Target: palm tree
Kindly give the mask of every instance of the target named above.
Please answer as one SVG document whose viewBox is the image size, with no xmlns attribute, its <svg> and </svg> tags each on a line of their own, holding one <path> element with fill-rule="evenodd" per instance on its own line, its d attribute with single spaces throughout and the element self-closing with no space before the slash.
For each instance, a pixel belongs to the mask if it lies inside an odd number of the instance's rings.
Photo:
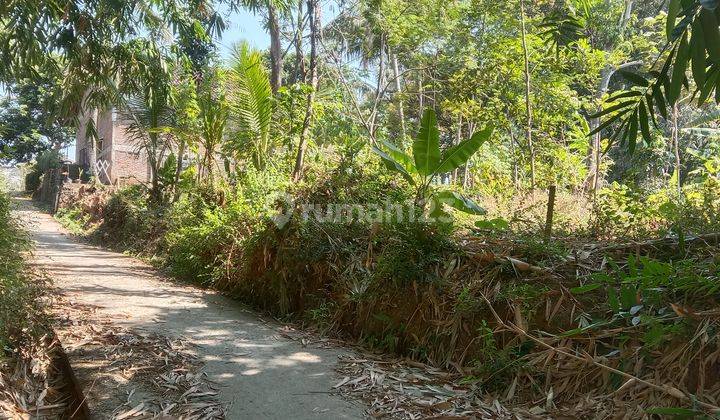
<svg viewBox="0 0 720 420">
<path fill-rule="evenodd" d="M 172 124 L 172 111 L 162 99 L 144 92 L 127 98 L 124 107 L 121 112 L 124 118 L 130 121 L 127 127 L 127 135 L 136 145 L 138 151 L 143 151 L 147 156 L 151 179 L 150 197 L 155 202 L 160 204 L 163 200 L 163 186 L 160 182 L 160 168 L 168 153 L 172 150 L 166 137 L 162 132 L 163 128 Z"/>
<path fill-rule="evenodd" d="M 184 66 L 181 60 L 174 64 L 173 72 L 175 81 L 171 86 L 170 103 L 174 113 L 174 126 L 168 128 L 169 133 L 174 137 L 177 147 L 175 172 L 172 181 L 173 188 L 172 203 L 176 202 L 180 197 L 181 192 L 179 185 L 184 166 L 186 150 L 194 148 L 199 142 L 200 112 L 198 94 L 200 90 L 198 83 L 203 81 L 199 76 L 204 76 L 205 71 L 200 74 L 194 71 L 194 66 Z"/>
<path fill-rule="evenodd" d="M 316 92 L 319 86 L 318 69 L 318 45 L 319 41 L 322 37 L 321 30 L 321 12 L 319 0 L 307 0 L 308 7 L 310 32 L 310 58 L 309 79 L 311 88 L 307 96 L 305 114 L 299 140 L 295 163 L 292 175 L 295 182 L 301 180 L 307 146 L 310 126 L 313 116 L 313 106 Z"/>
<path fill-rule="evenodd" d="M 165 128 L 173 125 L 173 112 L 169 105 L 170 95 L 170 78 L 167 71 L 168 66 L 162 53 L 153 42 L 140 42 L 134 56 L 136 61 L 128 65 L 132 70 L 125 73 L 126 79 L 120 84 L 125 88 L 124 102 L 121 107 L 121 115 L 130 122 L 127 128 L 127 135 L 136 144 L 138 151 L 146 152 L 151 178 L 150 198 L 155 202 L 160 204 L 163 200 L 163 186 L 160 181 L 160 169 L 168 152 L 172 150 L 167 137 L 163 132 Z"/>
<path fill-rule="evenodd" d="M 388 39 L 388 35 L 381 21 L 380 11 L 382 4 L 380 0 L 370 0 L 345 11 L 328 24 L 324 31 L 330 39 L 336 42 L 350 59 L 357 59 L 364 68 L 377 64 L 377 79 L 374 88 L 372 108 L 368 120 L 369 128 L 374 136 L 378 111 L 378 106 L 383 99 L 384 91 L 383 87 L 388 79 L 388 68 L 390 63 L 393 74 L 391 75 L 393 81 L 398 102 L 398 115 L 401 125 L 401 132 L 403 139 L 405 135 L 405 119 L 403 102 L 400 96 L 402 88 L 400 67 L 397 55 L 392 52 Z"/>
<path fill-rule="evenodd" d="M 230 109 L 229 120 L 231 129 L 227 144 L 232 147 L 234 154 L 239 155 L 249 151 L 253 162 L 256 168 L 260 169 L 265 167 L 270 147 L 270 132 L 274 107 L 272 90 L 269 77 L 263 65 L 261 53 L 251 48 L 247 42 L 243 42 L 235 46 L 231 68 L 228 75 L 228 81 L 232 88 L 229 95 Z"/>
<path fill-rule="evenodd" d="M 214 180 L 213 170 L 215 165 L 215 157 L 218 148 L 222 143 L 229 114 L 229 106 L 226 98 L 226 94 L 220 74 L 216 71 L 211 74 L 205 81 L 201 91 L 198 96 L 198 104 L 200 111 L 199 115 L 201 130 L 201 135 L 199 138 L 199 142 L 202 147 L 202 157 L 199 163 L 200 167 L 199 176 L 206 176 L 211 186 Z"/>
<path fill-rule="evenodd" d="M 282 52 L 280 25 L 280 15 L 289 11 L 291 4 L 291 0 L 239 0 L 238 4 L 254 13 L 258 13 L 267 9 L 267 20 L 266 24 L 271 40 L 270 47 L 271 69 L 270 83 L 273 93 L 277 93 L 282 84 L 283 50 Z"/>
<path fill-rule="evenodd" d="M 346 55 L 352 59 L 359 59 L 362 66 L 366 67 L 379 61 L 385 48 L 385 35 L 380 24 L 379 10 L 381 5 L 379 0 L 369 0 L 344 11 L 327 24 L 324 31 L 328 38 L 333 40 L 339 44 Z"/>
</svg>

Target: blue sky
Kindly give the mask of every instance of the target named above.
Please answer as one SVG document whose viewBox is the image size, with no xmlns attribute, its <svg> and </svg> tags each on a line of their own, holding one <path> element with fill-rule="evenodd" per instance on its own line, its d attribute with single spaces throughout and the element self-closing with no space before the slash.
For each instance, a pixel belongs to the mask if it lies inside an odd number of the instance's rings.
<svg viewBox="0 0 720 420">
<path fill-rule="evenodd" d="M 242 40 L 246 40 L 254 47 L 258 49 L 267 49 L 269 46 L 269 36 L 264 26 L 263 17 L 259 15 L 255 15 L 248 11 L 242 9 L 240 12 L 229 14 L 226 6 L 220 10 L 226 17 L 226 23 L 228 23 L 228 27 L 219 41 L 218 50 L 222 58 L 229 58 L 231 49 L 234 44 Z"/>
<path fill-rule="evenodd" d="M 230 14 L 227 5 L 222 5 L 219 9 L 226 19 L 228 27 L 221 38 L 218 43 L 218 50 L 222 58 L 226 59 L 230 57 L 231 49 L 234 44 L 242 40 L 247 40 L 253 47 L 263 50 L 269 48 L 270 40 L 269 36 L 264 25 L 264 17 L 261 15 L 255 15 L 249 11 L 243 10 Z M 335 1 L 329 0 L 325 0 L 322 5 L 322 21 L 324 25 L 338 15 L 338 8 Z M 286 46 L 285 41 L 282 46 Z"/>
</svg>

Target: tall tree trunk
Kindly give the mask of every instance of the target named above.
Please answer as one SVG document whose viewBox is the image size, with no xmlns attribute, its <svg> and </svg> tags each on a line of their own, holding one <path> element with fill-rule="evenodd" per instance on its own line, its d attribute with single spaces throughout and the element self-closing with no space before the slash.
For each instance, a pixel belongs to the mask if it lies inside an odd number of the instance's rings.
<svg viewBox="0 0 720 420">
<path fill-rule="evenodd" d="M 177 202 L 180 196 L 179 182 L 182 171 L 186 143 L 185 139 L 180 139 L 178 146 L 177 157 L 177 164 L 174 176 L 174 180 L 173 187 L 174 188 L 172 202 Z"/>
<path fill-rule="evenodd" d="M 454 144 L 455 145 L 459 144 L 462 140 L 462 124 L 463 122 L 462 115 L 460 115 L 458 121 L 456 133 L 456 138 Z M 457 168 L 453 170 L 452 175 L 452 182 L 454 185 L 457 181 L 458 176 L 459 168 Z"/>
<path fill-rule="evenodd" d="M 94 133 L 90 136 L 86 131 L 86 144 L 89 146 L 87 152 L 88 162 L 90 173 L 95 175 L 96 182 L 99 182 L 99 175 L 96 168 L 97 158 L 97 125 L 100 113 L 97 109 L 93 109 L 90 113 L 89 118 L 87 124 L 92 124 Z"/>
<path fill-rule="evenodd" d="M 467 160 L 464 166 L 463 181 L 463 188 L 467 188 L 469 185 L 470 177 L 470 173 L 469 169 L 470 169 L 469 163 L 470 159 Z M 474 135 L 475 127 L 475 123 L 468 121 L 467 128 L 468 133 L 468 138 L 470 138 Z M 473 97 L 474 100 L 474 94 Z"/>
<path fill-rule="evenodd" d="M 529 63 L 529 57 L 526 37 L 525 12 L 525 0 L 520 0 L 521 26 L 522 43 L 524 62 L 525 84 L 526 125 L 526 141 L 528 146 L 530 157 L 531 190 L 534 190 L 536 186 L 535 161 L 535 153 L 532 135 L 532 109 L 530 93 L 531 95 L 531 83 Z"/>
<path fill-rule="evenodd" d="M 282 80 L 282 68 L 283 64 L 279 18 L 275 7 L 272 1 L 267 1 L 268 15 L 268 27 L 271 39 L 270 46 L 271 68 L 271 85 L 273 93 L 276 93 L 281 86 Z"/>
<path fill-rule="evenodd" d="M 379 104 L 381 100 L 381 96 L 383 95 L 383 87 L 385 80 L 385 70 L 386 64 L 385 60 L 386 56 L 385 41 L 385 35 L 381 33 L 381 35 L 378 70 L 375 97 L 369 123 L 372 137 L 375 137 L 376 123 Z"/>
<path fill-rule="evenodd" d="M 309 21 L 310 27 L 310 62 L 309 75 L 312 88 L 309 93 L 307 99 L 305 116 L 300 136 L 295 165 L 293 172 L 293 180 L 297 182 L 302 178 L 302 174 L 305 155 L 307 147 L 307 139 L 312 118 L 315 94 L 318 87 L 317 56 L 317 46 L 320 35 L 321 15 L 321 10 L 319 0 L 308 0 L 307 4 L 310 15 Z"/>
<path fill-rule="evenodd" d="M 592 180 L 593 202 L 595 200 L 599 186 L 600 176 L 601 153 L 600 149 L 601 143 L 601 138 L 600 133 L 596 133 L 592 138 L 592 146 L 590 151 L 592 156 L 590 166 L 591 164 L 590 170 L 592 174 Z M 599 119 L 593 119 L 595 120 L 594 124 L 591 124 L 591 129 L 597 128 L 599 124 Z"/>
<path fill-rule="evenodd" d="M 205 167 L 209 184 L 212 190 L 214 182 L 214 167 L 213 169 L 214 163 L 213 154 L 212 150 L 206 148 L 205 152 L 205 156 L 203 160 L 205 161 Z"/>
<path fill-rule="evenodd" d="M 159 163 L 158 158 L 158 133 L 148 133 L 149 143 L 146 149 L 148 156 L 148 161 L 150 169 L 151 187 L 150 196 L 155 203 L 161 203 L 161 194 L 158 176 Z M 157 120 L 151 120 L 150 127 L 158 127 Z"/>
<path fill-rule="evenodd" d="M 600 149 L 601 137 L 601 133 L 597 133 L 592 136 L 590 147 L 588 153 L 588 164 L 589 182 L 585 184 L 592 187 L 593 194 L 593 202 L 595 202 L 600 184 L 600 174 L 601 154 Z M 630 66 L 642 64 L 642 61 L 635 61 L 626 63 L 614 68 L 608 65 L 601 72 L 601 81 L 596 96 L 599 100 L 607 91 L 611 77 L 618 70 Z M 625 0 L 625 8 L 620 20 L 618 28 L 620 33 L 624 34 L 631 17 L 635 0 Z M 591 131 L 598 127 L 600 123 L 599 118 L 595 118 L 590 121 L 590 127 Z M 595 48 L 593 40 L 591 40 L 592 47 Z M 610 47 L 615 49 L 615 46 Z"/>
<path fill-rule="evenodd" d="M 304 0 L 298 0 L 296 25 L 297 25 L 295 36 L 296 70 L 296 82 L 305 83 L 306 72 L 305 65 L 305 59 L 303 49 L 303 35 L 304 31 L 303 6 Z"/>
<path fill-rule="evenodd" d="M 419 107 L 418 113 L 419 117 L 424 111 L 424 98 L 423 85 L 422 74 L 418 74 L 418 99 Z"/>
<path fill-rule="evenodd" d="M 593 192 L 593 202 L 595 199 L 599 184 L 600 172 L 600 151 L 601 133 L 597 133 L 592 136 L 588 156 L 588 172 L 591 176 L 589 185 Z M 606 66 L 601 72 L 601 80 L 595 97 L 600 100 L 607 90 L 609 85 L 609 82 L 615 70 L 612 66 Z M 593 118 L 590 122 L 590 127 L 591 131 L 596 129 L 600 123 L 600 118 Z"/>
<path fill-rule="evenodd" d="M 508 127 L 508 133 L 510 137 L 511 152 L 512 158 L 512 175 L 513 185 L 516 190 L 518 187 L 518 164 L 516 151 L 515 147 L 516 143 L 516 139 L 512 127 Z"/>
<path fill-rule="evenodd" d="M 403 100 L 401 95 L 402 85 L 400 72 L 399 67 L 398 59 L 396 54 L 392 54 L 392 59 L 393 69 L 395 80 L 395 94 L 397 98 L 398 116 L 400 121 L 402 138 L 404 142 L 407 134 L 405 121 Z"/>
<path fill-rule="evenodd" d="M 680 149 L 679 144 L 679 128 L 678 124 L 679 108 L 677 102 L 672 106 L 671 121 L 671 137 L 675 160 L 675 169 L 674 176 L 676 176 L 676 186 L 679 200 L 682 196 L 681 171 Z"/>
<path fill-rule="evenodd" d="M 636 0 L 625 0 L 625 9 L 621 19 L 619 27 L 620 27 L 620 33 L 623 34 L 631 17 L 634 4 Z"/>
<path fill-rule="evenodd" d="M 549 185 L 548 194 L 548 199 L 546 217 L 545 227 L 544 231 L 546 238 L 550 237 L 552 233 L 554 211 L 555 205 L 556 189 L 556 185 Z"/>
</svg>

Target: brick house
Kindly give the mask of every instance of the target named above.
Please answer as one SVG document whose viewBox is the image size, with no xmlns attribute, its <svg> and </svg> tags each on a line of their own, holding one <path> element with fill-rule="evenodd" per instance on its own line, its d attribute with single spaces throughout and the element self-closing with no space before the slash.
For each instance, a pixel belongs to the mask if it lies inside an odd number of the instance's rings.
<svg viewBox="0 0 720 420">
<path fill-rule="evenodd" d="M 102 184 L 144 183 L 150 181 L 150 170 L 145 152 L 138 150 L 137 145 L 133 143 L 127 134 L 127 121 L 114 109 L 104 111 L 99 111 L 80 115 L 76 139 L 76 163 L 95 175 Z M 92 139 L 88 139 L 86 132 L 88 121 L 94 117 L 96 130 L 98 135 L 97 148 L 92 148 Z M 93 151 L 95 152 L 95 159 L 91 159 Z"/>
</svg>

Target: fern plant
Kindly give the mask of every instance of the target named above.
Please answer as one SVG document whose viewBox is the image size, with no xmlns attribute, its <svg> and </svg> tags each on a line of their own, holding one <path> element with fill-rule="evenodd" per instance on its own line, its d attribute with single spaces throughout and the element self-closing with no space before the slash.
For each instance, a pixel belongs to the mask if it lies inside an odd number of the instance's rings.
<svg viewBox="0 0 720 420">
<path fill-rule="evenodd" d="M 429 203 L 432 209 L 431 216 L 439 216 L 444 214 L 443 204 L 469 214 L 481 215 L 487 212 L 471 200 L 457 192 L 448 190 L 436 190 L 431 187 L 433 180 L 439 175 L 453 171 L 466 163 L 479 149 L 492 133 L 493 128 L 487 128 L 476 133 L 469 139 L 449 148 L 442 152 L 439 146 L 439 131 L 437 125 L 437 117 L 433 109 L 426 109 L 421 120 L 420 130 L 412 145 L 412 157 L 391 143 L 381 140 L 372 149 L 383 161 L 388 168 L 399 173 L 412 185 L 416 187 L 416 203 L 423 208 Z"/>
</svg>

